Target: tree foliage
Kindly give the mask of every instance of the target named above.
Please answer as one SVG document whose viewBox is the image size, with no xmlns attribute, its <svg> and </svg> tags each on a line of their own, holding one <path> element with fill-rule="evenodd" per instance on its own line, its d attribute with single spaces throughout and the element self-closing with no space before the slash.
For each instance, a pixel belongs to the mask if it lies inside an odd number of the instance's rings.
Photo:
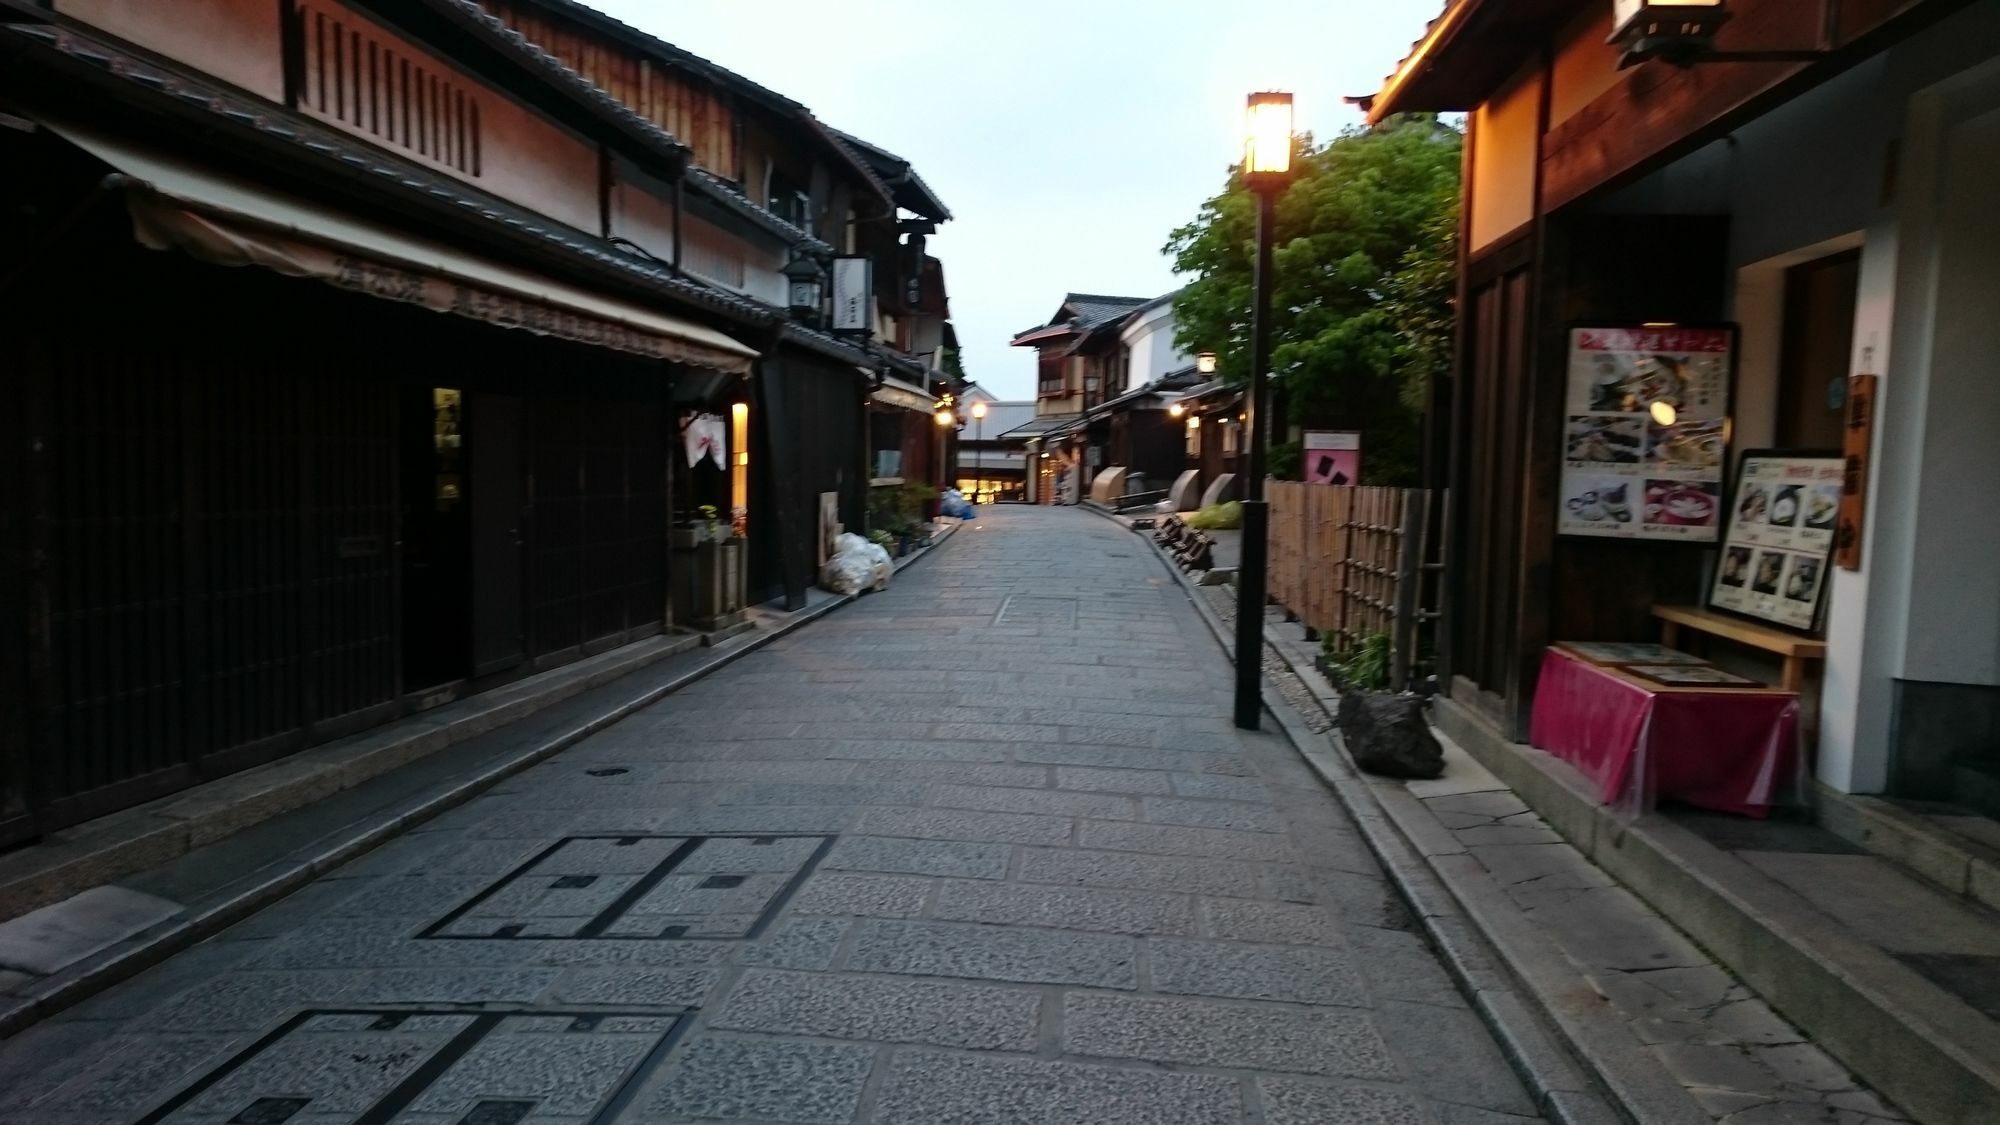
<svg viewBox="0 0 2000 1125">
<path fill-rule="evenodd" d="M 1375 130 L 1351 129 L 1323 146 L 1301 136 L 1293 180 L 1275 202 L 1272 371 L 1288 420 L 1314 428 L 1355 429 L 1364 433 L 1363 478 L 1369 483 L 1414 484 L 1419 452 L 1419 425 L 1425 387 L 1450 356 L 1455 232 L 1462 136 L 1430 115 L 1394 118 Z M 1180 273 L 1194 275 L 1176 299 L 1177 341 L 1186 351 L 1215 351 L 1221 376 L 1237 384 L 1248 380 L 1256 203 L 1234 167 L 1223 192 L 1205 203 L 1194 221 L 1174 231 L 1164 249 Z"/>
</svg>

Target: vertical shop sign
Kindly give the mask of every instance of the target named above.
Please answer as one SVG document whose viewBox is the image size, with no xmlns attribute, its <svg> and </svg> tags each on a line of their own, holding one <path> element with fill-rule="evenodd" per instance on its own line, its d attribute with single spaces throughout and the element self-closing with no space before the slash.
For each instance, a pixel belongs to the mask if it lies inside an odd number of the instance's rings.
<svg viewBox="0 0 2000 1125">
<path fill-rule="evenodd" d="M 1835 541 L 1835 561 L 1840 568 L 1851 571 L 1860 570 L 1861 563 L 1870 452 L 1875 414 L 1877 376 L 1873 374 L 1856 374 L 1849 379 L 1844 428 L 1841 489 Z"/>
</svg>

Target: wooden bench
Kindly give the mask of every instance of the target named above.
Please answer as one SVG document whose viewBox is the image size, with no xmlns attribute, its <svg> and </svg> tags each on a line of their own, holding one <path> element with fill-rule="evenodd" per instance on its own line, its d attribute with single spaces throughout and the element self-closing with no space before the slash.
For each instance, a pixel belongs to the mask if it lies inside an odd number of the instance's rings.
<svg viewBox="0 0 2000 1125">
<path fill-rule="evenodd" d="M 1826 647 L 1824 640 L 1806 637 L 1694 606 L 1655 605 L 1650 612 L 1662 621 L 1662 644 L 1677 649 L 1682 628 L 1719 637 L 1750 647 L 1775 654 L 1782 658 L 1781 688 L 1797 693 L 1803 685 L 1805 661 L 1824 659 Z"/>
</svg>

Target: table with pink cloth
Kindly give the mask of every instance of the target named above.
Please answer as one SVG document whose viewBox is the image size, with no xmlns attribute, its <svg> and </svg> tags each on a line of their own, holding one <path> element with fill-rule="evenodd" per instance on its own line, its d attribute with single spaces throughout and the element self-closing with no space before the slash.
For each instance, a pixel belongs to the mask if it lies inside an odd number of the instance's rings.
<svg viewBox="0 0 2000 1125">
<path fill-rule="evenodd" d="M 1668 687 L 1653 685 L 1611 666 L 1597 665 L 1554 647 L 1545 653 L 1531 713 L 1530 742 L 1575 765 L 1596 784 L 1602 801 L 1644 810 L 1660 797 L 1707 809 L 1763 818 L 1776 798 L 1787 796 L 1795 789 L 1799 757 L 1799 710 L 1797 694 L 1774 689 Z"/>
</svg>

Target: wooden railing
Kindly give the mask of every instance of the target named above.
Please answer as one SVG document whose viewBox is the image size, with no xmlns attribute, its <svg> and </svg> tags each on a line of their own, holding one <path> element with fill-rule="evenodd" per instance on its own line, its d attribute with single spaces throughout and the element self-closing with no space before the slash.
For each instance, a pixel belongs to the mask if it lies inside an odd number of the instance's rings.
<svg viewBox="0 0 2000 1125">
<path fill-rule="evenodd" d="M 1351 653 L 1368 637 L 1384 633 L 1391 639 L 1391 689 L 1404 690 L 1422 666 L 1436 598 L 1426 596 L 1427 578 L 1439 569 L 1428 561 L 1433 495 L 1427 491 L 1269 481 L 1269 597 L 1314 634 L 1327 636 L 1336 655 Z"/>
</svg>

